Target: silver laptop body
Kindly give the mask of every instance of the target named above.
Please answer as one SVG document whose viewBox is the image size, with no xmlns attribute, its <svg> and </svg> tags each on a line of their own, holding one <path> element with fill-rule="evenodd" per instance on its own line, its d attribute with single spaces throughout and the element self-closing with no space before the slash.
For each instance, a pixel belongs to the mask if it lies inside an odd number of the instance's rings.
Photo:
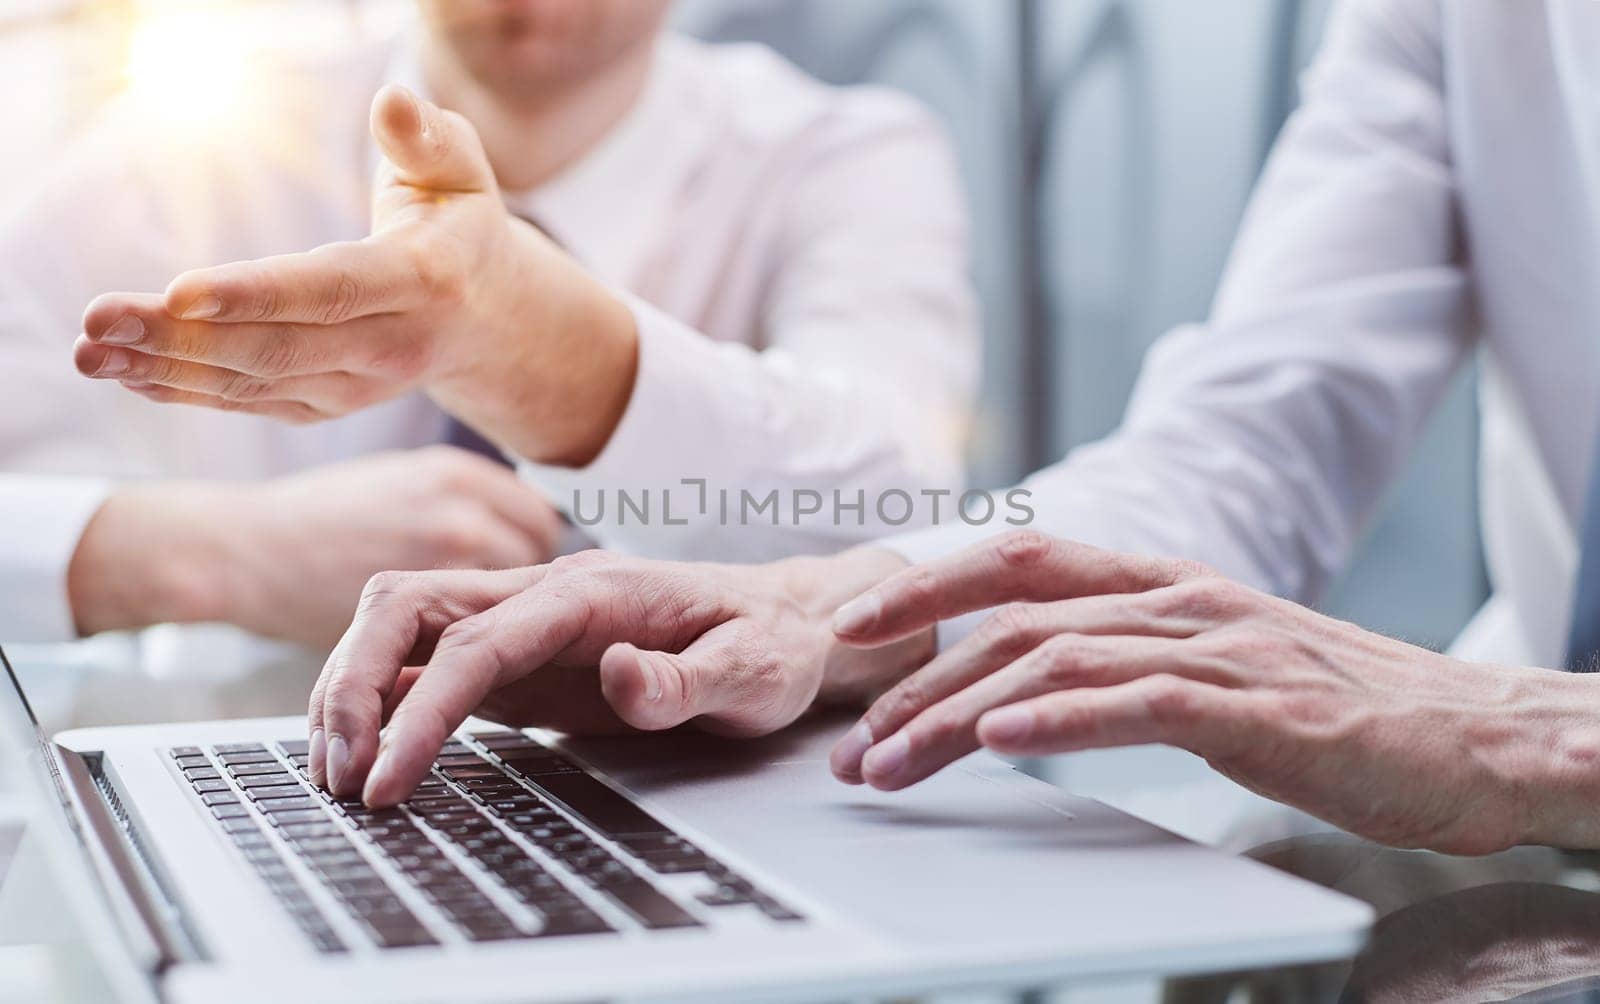
<svg viewBox="0 0 1600 1004">
<path fill-rule="evenodd" d="M 980 753 L 911 790 L 891 795 L 840 785 L 827 773 L 826 752 L 846 722 L 815 720 L 759 741 L 731 741 L 690 734 L 579 741 L 471 722 L 442 756 L 430 782 L 405 808 L 387 814 L 330 802 L 303 780 L 302 718 L 87 729 L 43 739 L 9 668 L 0 703 L 6 756 L 31 759 L 29 775 L 47 805 L 46 819 L 78 913 L 89 915 L 103 963 L 137 975 L 120 983 L 126 996 L 182 1001 L 521 1001 L 623 999 L 786 1001 L 1047 983 L 1096 976 L 1244 968 L 1346 956 L 1357 949 L 1372 916 L 1365 905 L 1179 838 L 1092 801 L 1071 796 Z"/>
</svg>

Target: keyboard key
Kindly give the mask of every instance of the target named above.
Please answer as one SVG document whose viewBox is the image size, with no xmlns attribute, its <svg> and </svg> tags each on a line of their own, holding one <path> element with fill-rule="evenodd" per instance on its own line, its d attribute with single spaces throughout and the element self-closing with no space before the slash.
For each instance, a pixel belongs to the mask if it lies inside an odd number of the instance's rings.
<svg viewBox="0 0 1600 1004">
<path fill-rule="evenodd" d="M 603 890 L 608 896 L 622 906 L 648 928 L 654 929 L 702 926 L 700 922 L 669 898 L 641 878 L 634 882 L 609 886 Z"/>
<path fill-rule="evenodd" d="M 245 789 L 250 789 L 280 785 L 289 785 L 298 789 L 302 787 L 286 770 L 243 777 L 237 779 L 239 786 Z"/>
<path fill-rule="evenodd" d="M 179 747 L 174 747 L 168 750 L 169 755 L 175 758 L 180 758 L 197 756 L 201 756 L 202 752 L 200 748 L 193 746 L 181 746 Z"/>
<path fill-rule="evenodd" d="M 277 742 L 276 746 L 285 754 L 291 756 L 308 754 L 309 748 L 309 742 L 306 740 L 285 740 Z"/>
<path fill-rule="evenodd" d="M 214 751 L 221 754 L 265 751 L 265 745 L 255 742 L 219 744 L 213 747 Z"/>
<path fill-rule="evenodd" d="M 231 775 L 237 778 L 252 776 L 281 775 L 288 776 L 288 772 L 278 762 L 229 765 L 228 769 Z"/>
<path fill-rule="evenodd" d="M 555 798 L 606 836 L 613 838 L 646 834 L 672 834 L 670 829 L 625 797 L 587 773 L 559 773 L 539 776 L 535 782 L 538 787 Z"/>
<path fill-rule="evenodd" d="M 205 805 L 214 807 L 219 805 L 232 804 L 238 804 L 238 797 L 230 790 L 203 793 L 200 797 Z"/>
<path fill-rule="evenodd" d="M 241 818 L 249 816 L 249 811 L 244 805 L 237 802 L 229 804 L 222 804 L 211 807 L 211 812 L 214 818 L 220 819 Z"/>
<path fill-rule="evenodd" d="M 264 750 L 257 752 L 220 753 L 217 759 L 225 764 L 234 765 L 261 763 L 277 763 L 276 756 Z"/>
<path fill-rule="evenodd" d="M 191 781 L 208 780 L 217 779 L 221 776 L 215 768 L 208 765 L 204 766 L 183 768 L 182 772 L 186 778 Z"/>
<path fill-rule="evenodd" d="M 311 823 L 327 819 L 325 815 L 321 809 L 310 809 L 308 810 L 295 810 L 276 813 L 270 817 L 273 824 L 281 826 L 290 824 Z"/>
<path fill-rule="evenodd" d="M 231 791 L 230 786 L 219 778 L 214 779 L 199 779 L 192 782 L 193 789 L 201 793 L 222 792 Z"/>
<path fill-rule="evenodd" d="M 176 764 L 181 769 L 211 767 L 211 761 L 203 755 L 193 754 L 189 754 L 176 757 Z"/>
</svg>

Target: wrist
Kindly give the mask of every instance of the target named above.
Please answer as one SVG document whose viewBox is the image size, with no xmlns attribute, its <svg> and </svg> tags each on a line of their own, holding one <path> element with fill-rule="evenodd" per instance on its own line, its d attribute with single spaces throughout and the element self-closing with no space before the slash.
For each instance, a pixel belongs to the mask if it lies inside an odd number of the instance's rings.
<svg viewBox="0 0 1600 1004">
<path fill-rule="evenodd" d="M 168 482 L 124 485 L 112 494 L 87 524 L 69 565 L 67 577 L 69 599 L 78 631 L 85 636 L 109 630 L 133 630 L 164 622 L 192 622 L 227 619 L 227 581 L 229 564 L 225 535 L 213 532 L 211 512 L 230 512 L 231 506 L 212 503 L 221 488 L 201 483 Z"/>
<path fill-rule="evenodd" d="M 637 324 L 630 308 L 533 227 L 511 222 L 505 254 L 492 283 L 503 292 L 481 300 L 495 305 L 460 328 L 472 342 L 446 354 L 455 362 L 429 382 L 428 391 L 445 409 L 519 455 L 544 464 L 583 467 L 598 457 L 618 425 L 632 395 L 639 355 Z M 477 297 L 465 309 L 477 313 Z"/>
<path fill-rule="evenodd" d="M 1507 702 L 1506 712 L 1516 717 L 1530 733 L 1525 740 L 1535 766 L 1530 772 L 1509 768 L 1513 804 L 1521 805 L 1518 842 L 1574 849 L 1600 849 L 1600 816 L 1593 808 L 1600 803 L 1600 674 L 1573 674 L 1535 669 L 1527 694 L 1522 701 Z"/>
</svg>

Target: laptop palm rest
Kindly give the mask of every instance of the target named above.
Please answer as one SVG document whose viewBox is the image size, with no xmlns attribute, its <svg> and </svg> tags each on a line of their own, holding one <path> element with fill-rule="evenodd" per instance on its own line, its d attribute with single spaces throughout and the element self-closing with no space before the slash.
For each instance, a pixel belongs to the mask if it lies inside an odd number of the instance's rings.
<svg viewBox="0 0 1600 1004">
<path fill-rule="evenodd" d="M 1327 937 L 1332 894 L 1192 843 L 1110 808 L 1028 777 L 983 752 L 905 791 L 890 793 L 838 783 L 826 767 L 829 750 L 850 719 L 812 720 L 765 740 L 725 740 L 684 731 L 655 736 L 569 741 L 564 744 L 640 796 L 826 907 L 889 939 L 965 953 L 992 954 L 1002 944 L 1017 954 L 1075 955 L 1089 968 L 1117 970 L 1130 958 L 1236 943 L 1246 958 L 1271 938 Z M 1330 954 L 1349 949 L 1349 936 L 1330 939 Z M 1352 909 L 1351 927 L 1363 926 L 1365 912 Z"/>
</svg>

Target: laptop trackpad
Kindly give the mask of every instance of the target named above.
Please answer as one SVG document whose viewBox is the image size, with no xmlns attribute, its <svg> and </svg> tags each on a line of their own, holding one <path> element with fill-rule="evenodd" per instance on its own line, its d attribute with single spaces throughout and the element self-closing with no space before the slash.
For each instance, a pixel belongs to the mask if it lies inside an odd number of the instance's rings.
<svg viewBox="0 0 1600 1004">
<path fill-rule="evenodd" d="M 994 758 L 980 754 L 906 791 L 889 793 L 841 784 L 829 774 L 826 759 L 834 739 L 850 724 L 849 719 L 812 722 L 762 740 L 725 740 L 685 733 L 622 739 L 569 741 L 565 745 L 667 813 L 775 875 L 796 890 L 886 934 L 926 942 L 972 943 L 972 928 L 952 921 L 955 915 L 982 922 L 993 935 L 1039 936 L 1040 926 L 1096 886 L 1104 887 L 1108 861 L 1157 843 L 1183 849 L 1185 843 L 1157 828 L 1021 775 Z M 1141 895 L 1123 890 L 1124 907 L 1138 908 Z"/>
</svg>

